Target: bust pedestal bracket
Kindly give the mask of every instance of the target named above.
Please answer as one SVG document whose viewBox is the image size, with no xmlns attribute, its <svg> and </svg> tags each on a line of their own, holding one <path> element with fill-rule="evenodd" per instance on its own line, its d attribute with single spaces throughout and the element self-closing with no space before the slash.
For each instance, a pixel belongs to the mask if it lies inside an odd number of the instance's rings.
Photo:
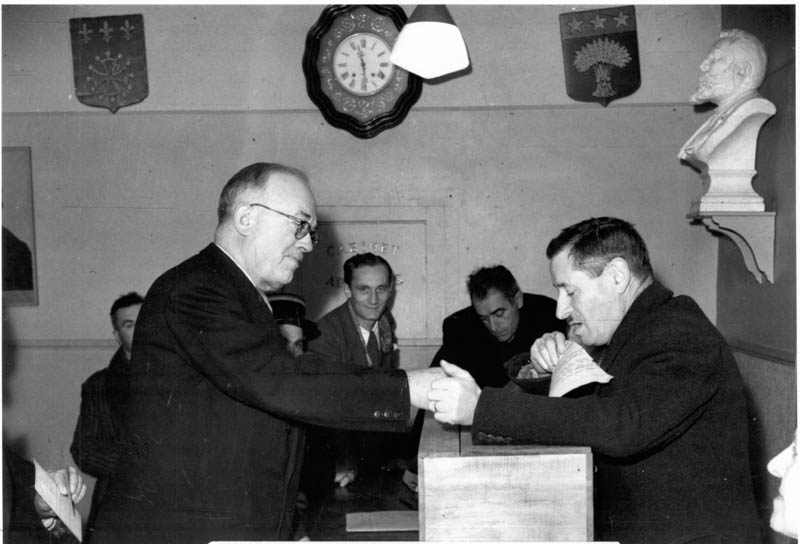
<svg viewBox="0 0 800 544">
<path fill-rule="evenodd" d="M 758 283 L 763 283 L 764 278 L 773 283 L 775 223 L 775 212 L 710 212 L 708 213 L 692 213 L 687 216 L 693 223 L 701 222 L 710 232 L 726 236 L 734 242 L 742 254 L 747 268 L 755 278 Z"/>
</svg>

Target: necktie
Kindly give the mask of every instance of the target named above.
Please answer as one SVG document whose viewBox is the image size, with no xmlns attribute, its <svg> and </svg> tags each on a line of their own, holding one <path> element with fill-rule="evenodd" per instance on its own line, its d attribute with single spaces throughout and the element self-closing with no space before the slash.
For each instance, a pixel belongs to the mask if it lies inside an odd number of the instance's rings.
<svg viewBox="0 0 800 544">
<path fill-rule="evenodd" d="M 366 348 L 368 357 L 368 365 L 374 367 L 379 367 L 381 364 L 381 356 L 376 336 L 372 330 L 369 332 L 369 336 Z"/>
</svg>

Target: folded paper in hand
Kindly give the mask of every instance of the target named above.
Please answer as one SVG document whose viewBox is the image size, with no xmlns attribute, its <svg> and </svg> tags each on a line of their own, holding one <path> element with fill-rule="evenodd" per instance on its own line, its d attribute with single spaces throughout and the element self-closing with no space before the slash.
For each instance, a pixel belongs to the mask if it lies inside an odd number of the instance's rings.
<svg viewBox="0 0 800 544">
<path fill-rule="evenodd" d="M 560 397 L 572 390 L 592 382 L 608 383 L 613 377 L 604 371 L 591 357 L 582 346 L 573 341 L 568 341 L 566 350 L 559 359 L 552 376 L 549 391 L 549 397 Z"/>
<path fill-rule="evenodd" d="M 82 541 L 82 532 L 81 517 L 79 512 L 69 496 L 62 495 L 59 491 L 55 481 L 40 465 L 34 458 L 33 463 L 35 467 L 35 481 L 34 486 L 36 491 L 79 541 Z"/>
</svg>

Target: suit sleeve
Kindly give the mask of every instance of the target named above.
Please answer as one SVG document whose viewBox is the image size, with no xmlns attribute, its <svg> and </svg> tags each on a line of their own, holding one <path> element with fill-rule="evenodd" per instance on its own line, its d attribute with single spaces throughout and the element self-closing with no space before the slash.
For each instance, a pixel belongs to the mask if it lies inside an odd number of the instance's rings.
<svg viewBox="0 0 800 544">
<path fill-rule="evenodd" d="M 512 438 L 511 442 L 588 446 L 598 453 L 614 457 L 626 457 L 646 452 L 672 441 L 699 418 L 719 388 L 718 376 L 722 345 L 719 340 L 709 335 L 698 335 L 688 319 L 668 335 L 651 334 L 628 340 L 637 346 L 635 351 L 627 354 L 636 361 L 625 361 L 631 370 L 623 376 L 617 376 L 607 384 L 599 385 L 594 393 L 575 398 L 554 398 L 489 388 L 483 390 L 476 409 L 472 431 L 474 441 L 483 433 Z"/>
<path fill-rule="evenodd" d="M 166 322 L 189 363 L 224 393 L 244 403 L 278 416 L 318 425 L 349 429 L 376 430 L 404 430 L 410 415 L 408 382 L 404 371 L 376 372 L 350 372 L 330 369 L 328 365 L 318 365 L 315 373 L 304 369 L 316 366 L 304 361 L 303 368 L 286 352 L 278 328 L 270 318 L 260 321 L 249 314 L 239 292 L 222 282 L 194 283 L 189 285 L 179 284 L 170 294 L 166 309 Z"/>
</svg>

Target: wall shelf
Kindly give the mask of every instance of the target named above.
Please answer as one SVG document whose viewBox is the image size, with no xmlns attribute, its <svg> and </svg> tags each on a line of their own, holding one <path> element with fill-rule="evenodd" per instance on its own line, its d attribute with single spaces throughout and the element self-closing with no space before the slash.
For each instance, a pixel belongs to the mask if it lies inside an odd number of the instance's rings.
<svg viewBox="0 0 800 544">
<path fill-rule="evenodd" d="M 763 283 L 764 278 L 771 283 L 774 282 L 774 251 L 775 229 L 775 212 L 696 212 L 686 216 L 694 223 L 701 222 L 710 232 L 726 236 L 734 242 L 742 254 L 747 268 L 754 277 L 758 283 Z"/>
</svg>

